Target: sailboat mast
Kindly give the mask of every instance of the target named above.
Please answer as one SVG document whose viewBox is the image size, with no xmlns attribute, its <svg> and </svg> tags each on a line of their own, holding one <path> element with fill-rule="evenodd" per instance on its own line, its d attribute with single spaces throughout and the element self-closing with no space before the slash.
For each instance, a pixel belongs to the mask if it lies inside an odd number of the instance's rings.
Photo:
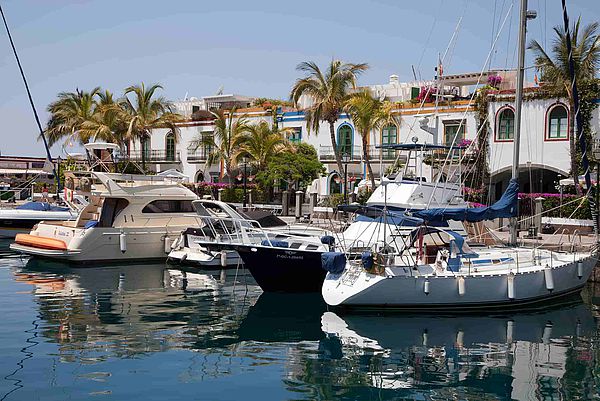
<svg viewBox="0 0 600 401">
<path fill-rule="evenodd" d="M 518 181 L 519 175 L 519 163 L 521 124 L 521 116 L 523 92 L 524 69 L 525 55 L 526 27 L 528 18 L 535 18 L 535 12 L 528 13 L 527 8 L 527 0 L 521 0 L 519 28 L 518 51 L 518 58 L 517 75 L 515 99 L 515 128 L 513 144 L 513 155 L 512 178 Z M 517 217 L 510 218 L 510 240 L 509 244 L 513 246 L 517 244 L 518 234 L 518 205 L 517 208 Z"/>
<path fill-rule="evenodd" d="M 33 99 L 25 74 L 23 69 L 15 46 L 12 37 L 2 6 L 0 4 L 0 14 L 9 39 L 10 44 L 18 66 L 20 73 L 22 77 L 31 107 L 40 133 L 40 137 L 42 138 L 48 160 L 52 165 L 53 174 L 57 183 L 57 191 L 60 190 L 60 178 L 57 173 L 56 168 L 52 160 L 48 142 L 41 124 Z"/>
</svg>

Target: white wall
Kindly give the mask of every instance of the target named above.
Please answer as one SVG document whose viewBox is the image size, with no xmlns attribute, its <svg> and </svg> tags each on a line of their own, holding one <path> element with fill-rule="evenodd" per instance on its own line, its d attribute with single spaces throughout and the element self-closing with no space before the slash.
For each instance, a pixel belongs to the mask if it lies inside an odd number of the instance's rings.
<svg viewBox="0 0 600 401">
<path fill-rule="evenodd" d="M 547 121 L 546 114 L 550 107 L 557 103 L 557 99 L 537 99 L 523 101 L 521 124 L 521 139 L 519 165 L 526 168 L 528 161 L 535 167 L 545 166 L 557 172 L 567 175 L 570 169 L 569 140 L 550 140 L 546 139 Z M 490 101 L 488 116 L 491 129 L 489 141 L 490 146 L 489 161 L 491 174 L 509 169 L 513 163 L 513 141 L 503 142 L 497 140 L 496 133 L 498 123 L 496 116 L 501 109 L 507 106 L 515 107 L 512 99 L 501 100 Z"/>
</svg>

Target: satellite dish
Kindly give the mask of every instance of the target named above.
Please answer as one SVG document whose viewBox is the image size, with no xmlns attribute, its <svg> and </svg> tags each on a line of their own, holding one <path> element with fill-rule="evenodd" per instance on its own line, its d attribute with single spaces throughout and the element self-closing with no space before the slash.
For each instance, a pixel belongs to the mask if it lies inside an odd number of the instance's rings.
<svg viewBox="0 0 600 401">
<path fill-rule="evenodd" d="M 216 93 L 217 97 L 218 95 L 222 95 L 224 90 L 224 86 L 222 84 L 217 91 Z"/>
</svg>

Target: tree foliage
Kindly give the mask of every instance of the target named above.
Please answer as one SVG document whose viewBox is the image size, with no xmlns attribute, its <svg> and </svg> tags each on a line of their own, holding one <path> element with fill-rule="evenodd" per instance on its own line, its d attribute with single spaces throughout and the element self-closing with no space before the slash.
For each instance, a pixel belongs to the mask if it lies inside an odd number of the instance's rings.
<svg viewBox="0 0 600 401">
<path fill-rule="evenodd" d="M 214 118 L 214 130 L 212 134 L 204 137 L 200 136 L 194 139 L 191 144 L 191 148 L 196 149 L 201 146 L 205 146 L 211 150 L 207 160 L 207 165 L 212 165 L 218 162 L 223 164 L 224 172 L 230 183 L 233 178 L 233 172 L 239 159 L 242 155 L 242 145 L 244 144 L 249 127 L 246 115 L 235 117 L 235 109 L 226 112 L 222 110 L 211 112 Z"/>
<path fill-rule="evenodd" d="M 375 188 L 375 180 L 370 162 L 368 143 L 369 136 L 372 131 L 380 129 L 386 125 L 399 123 L 399 117 L 393 114 L 393 105 L 387 101 L 382 101 L 373 97 L 369 90 L 362 90 L 349 96 L 345 104 L 345 109 L 350 115 L 356 129 L 361 136 L 362 140 L 363 156 L 371 182 L 372 188 Z"/>
<path fill-rule="evenodd" d="M 183 118 L 178 114 L 174 113 L 171 104 L 162 96 L 155 96 L 157 90 L 163 87 L 157 84 L 147 87 L 143 83 L 126 88 L 122 97 L 117 100 L 109 90 L 104 91 L 97 87 L 88 92 L 77 89 L 73 92 L 60 92 L 57 99 L 48 106 L 50 117 L 45 130 L 50 144 L 57 143 L 60 139 L 74 140 L 82 144 L 95 140 L 101 140 L 119 144 L 122 148 L 131 140 L 140 141 L 154 129 L 159 128 L 169 128 L 178 139 L 179 130 L 177 123 Z M 142 152 L 142 162 L 144 163 L 144 152 Z"/>
<path fill-rule="evenodd" d="M 265 188 L 271 187 L 274 182 L 281 181 L 285 182 L 294 189 L 305 188 L 315 179 L 325 173 L 325 168 L 319 160 L 316 149 L 313 146 L 303 143 L 291 145 L 291 151 L 281 152 L 273 156 L 268 164 L 266 169 L 258 171 L 255 179 Z"/>
<path fill-rule="evenodd" d="M 595 78 L 596 71 L 600 65 L 600 36 L 598 32 L 599 25 L 597 21 L 581 28 L 580 17 L 567 33 L 563 26 L 554 27 L 555 36 L 549 53 L 537 41 L 532 40 L 528 47 L 534 53 L 536 68 L 540 71 L 543 84 L 555 97 L 562 97 L 566 96 L 569 100 L 571 110 L 570 117 L 570 136 L 571 174 L 577 184 L 578 178 L 578 169 L 581 151 L 578 147 L 574 132 L 575 123 L 574 102 L 572 90 L 572 83 L 569 62 L 569 53 L 567 47 L 567 39 L 570 38 L 572 46 L 572 56 L 574 63 L 575 78 L 578 86 L 583 87 Z M 582 100 L 582 107 L 587 108 L 585 96 Z M 583 132 L 589 137 L 590 132 Z"/>
<path fill-rule="evenodd" d="M 295 83 L 289 96 L 297 108 L 302 95 L 310 98 L 311 104 L 305 111 L 305 118 L 308 130 L 318 133 L 320 122 L 328 122 L 331 142 L 339 171 L 343 171 L 340 152 L 337 145 L 334 125 L 343 109 L 348 96 L 351 89 L 356 89 L 356 78 L 369 67 L 366 63 L 356 64 L 343 63 L 339 60 L 332 60 L 327 69 L 323 72 L 315 62 L 301 62 L 296 69 L 306 74 L 304 78 L 299 78 Z"/>
</svg>

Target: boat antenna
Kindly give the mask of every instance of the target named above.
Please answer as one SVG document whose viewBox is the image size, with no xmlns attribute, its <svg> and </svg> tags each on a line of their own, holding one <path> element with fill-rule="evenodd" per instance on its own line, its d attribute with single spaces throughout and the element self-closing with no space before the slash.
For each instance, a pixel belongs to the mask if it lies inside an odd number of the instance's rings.
<svg viewBox="0 0 600 401">
<path fill-rule="evenodd" d="M 56 171 L 55 165 L 52 162 L 52 157 L 49 148 L 48 143 L 37 112 L 32 96 L 27 80 L 18 55 L 3 9 L 0 3 L 0 14 L 2 18 L 17 64 L 26 89 L 29 101 L 40 133 L 40 137 L 42 138 L 48 160 L 52 165 L 52 171 L 57 183 L 57 190 L 60 190 L 60 179 Z"/>
<path fill-rule="evenodd" d="M 521 115 L 523 92 L 524 69 L 525 55 L 526 28 L 528 19 L 534 19 L 537 15 L 535 11 L 527 11 L 527 0 L 521 0 L 519 29 L 518 50 L 518 62 L 515 101 L 515 132 L 513 144 L 513 154 L 512 179 L 518 181 L 519 177 L 519 158 L 520 142 L 521 120 Z M 517 244 L 518 234 L 518 206 L 517 204 L 516 216 L 510 218 L 510 236 L 509 245 L 513 246 Z"/>
</svg>

